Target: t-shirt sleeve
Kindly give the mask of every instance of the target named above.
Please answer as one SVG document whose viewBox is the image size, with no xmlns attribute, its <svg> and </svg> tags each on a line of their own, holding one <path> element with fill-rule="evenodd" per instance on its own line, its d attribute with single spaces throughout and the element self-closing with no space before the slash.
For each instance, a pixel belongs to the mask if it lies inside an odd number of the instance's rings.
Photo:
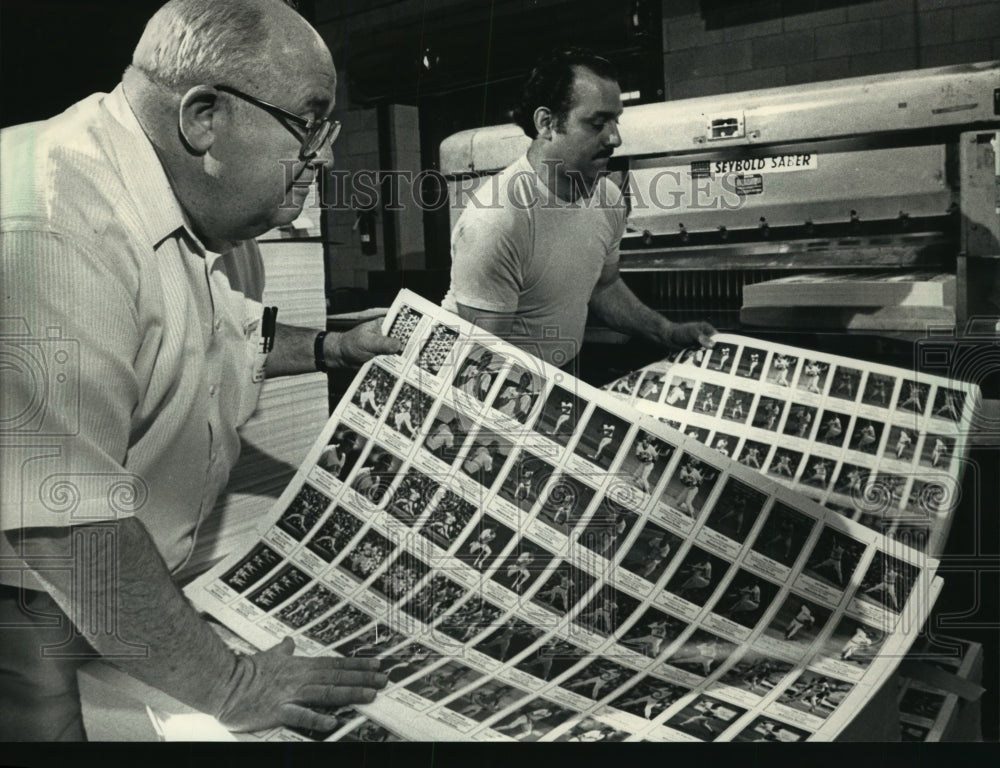
<svg viewBox="0 0 1000 768">
<path fill-rule="evenodd" d="M 496 312 L 514 312 L 518 306 L 518 300 L 523 284 L 522 265 L 529 236 L 527 215 L 519 216 L 517 211 L 490 206 L 485 208 L 468 208 L 460 217 L 452 234 L 451 292 L 456 302 L 473 308 Z"/>
<path fill-rule="evenodd" d="M 627 211 L 623 194 L 617 186 L 609 181 L 607 182 L 609 189 L 603 190 L 611 204 L 606 209 L 611 235 L 608 242 L 608 247 L 605 257 L 605 265 L 617 264 L 620 259 L 620 245 L 626 229 L 627 217 Z"/>
</svg>

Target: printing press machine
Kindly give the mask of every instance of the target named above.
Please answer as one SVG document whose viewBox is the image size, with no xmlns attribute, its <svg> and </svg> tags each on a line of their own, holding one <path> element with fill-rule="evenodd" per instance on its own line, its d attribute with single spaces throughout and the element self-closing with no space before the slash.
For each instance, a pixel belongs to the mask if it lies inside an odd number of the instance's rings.
<svg viewBox="0 0 1000 768">
<path fill-rule="evenodd" d="M 997 639 L 995 607 L 1000 473 L 1000 347 L 1000 62 L 992 61 L 626 107 L 620 122 L 622 141 L 608 168 L 629 204 L 628 228 L 621 244 L 621 275 L 642 301 L 673 320 L 707 319 L 723 331 L 974 381 L 982 387 L 984 416 L 973 427 L 972 448 L 959 506 L 939 572 L 946 582 L 928 638 L 950 626 L 987 646 L 983 680 L 997 680 Z M 955 276 L 954 323 L 857 330 L 822 322 L 750 327 L 739 320 L 745 285 L 813 271 L 941 272 Z M 510 124 L 463 131 L 447 138 L 440 147 L 440 169 L 449 183 L 452 227 L 461 211 L 463 196 L 520 156 L 530 143 L 518 127 Z M 590 324 L 582 351 L 580 377 L 592 384 L 604 384 L 663 355 L 662 350 Z M 873 719 L 895 726 L 894 701 L 872 706 Z M 978 734 L 979 702 L 963 701 L 961 712 Z M 996 690 L 983 700 L 985 723 L 996 719 Z M 888 739 L 887 732 L 852 734 L 861 739 Z"/>
</svg>

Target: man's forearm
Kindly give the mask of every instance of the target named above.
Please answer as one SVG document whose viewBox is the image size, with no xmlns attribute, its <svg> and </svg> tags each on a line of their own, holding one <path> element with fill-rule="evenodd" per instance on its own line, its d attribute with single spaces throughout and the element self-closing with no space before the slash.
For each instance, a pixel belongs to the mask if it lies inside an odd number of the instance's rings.
<svg viewBox="0 0 1000 768">
<path fill-rule="evenodd" d="M 378 354 L 396 354 L 402 346 L 398 340 L 383 336 L 380 329 L 383 314 L 379 313 L 344 333 L 326 332 L 322 342 L 322 358 L 326 369 L 354 369 Z M 316 342 L 319 329 L 277 324 L 274 345 L 269 354 L 266 365 L 266 377 L 272 377 L 315 372 L 317 368 Z"/>
<path fill-rule="evenodd" d="M 671 328 L 674 324 L 641 302 L 622 280 L 618 278 L 607 286 L 599 287 L 592 296 L 589 307 L 612 329 L 631 336 L 639 336 L 660 344 L 668 343 Z"/>
<path fill-rule="evenodd" d="M 71 572 L 52 573 L 39 566 L 38 575 L 62 609 L 92 646 L 112 663 L 141 680 L 202 711 L 215 714 L 226 701 L 237 658 L 199 616 L 177 588 L 144 526 L 134 517 L 115 522 L 112 535 L 106 535 L 107 526 L 80 526 L 74 529 L 41 529 L 25 532 L 21 542 L 28 562 L 43 562 L 46 557 L 64 557 L 72 553 L 75 569 L 86 569 L 92 576 L 85 591 L 74 587 Z"/>
<path fill-rule="evenodd" d="M 316 372 L 314 345 L 319 329 L 306 328 L 281 324 L 277 324 L 274 345 L 268 356 L 266 367 L 266 377 L 273 377 Z"/>
</svg>

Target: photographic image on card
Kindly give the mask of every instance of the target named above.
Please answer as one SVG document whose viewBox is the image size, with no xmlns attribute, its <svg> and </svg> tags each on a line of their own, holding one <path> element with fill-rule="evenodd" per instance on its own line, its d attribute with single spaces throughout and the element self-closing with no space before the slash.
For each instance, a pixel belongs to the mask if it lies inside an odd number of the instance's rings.
<svg viewBox="0 0 1000 768">
<path fill-rule="evenodd" d="M 544 582 L 531 598 L 533 602 L 561 615 L 567 613 L 587 592 L 595 581 L 595 577 L 571 564 L 563 559 L 549 573 Z"/>
<path fill-rule="evenodd" d="M 652 676 L 648 676 L 641 679 L 625 691 L 609 701 L 609 705 L 617 709 L 650 721 L 689 692 L 689 689 L 679 685 L 667 682 Z"/>
<path fill-rule="evenodd" d="M 682 456 L 673 475 L 664 489 L 660 501 L 691 518 L 698 518 L 705 500 L 711 493 L 720 473 L 719 469 L 703 461 L 698 457 L 685 452 Z"/>
<path fill-rule="evenodd" d="M 423 522 L 420 528 L 420 533 L 443 549 L 449 549 L 477 512 L 477 507 L 449 489 L 444 492 L 428 518 Z"/>
<path fill-rule="evenodd" d="M 834 528 L 827 526 L 823 530 L 807 560 L 802 572 L 820 581 L 842 590 L 847 586 L 864 550 L 864 546 L 859 542 Z"/>
<path fill-rule="evenodd" d="M 549 526 L 567 535 L 578 523 L 590 505 L 597 492 L 571 475 L 563 473 L 557 475 L 554 481 L 547 486 L 545 498 L 537 514 L 537 519 Z"/>
<path fill-rule="evenodd" d="M 460 461 L 460 467 L 465 476 L 473 479 L 485 490 L 490 488 L 513 448 L 513 444 L 508 436 L 500 432 L 483 428 L 469 440 L 469 450 Z"/>
<path fill-rule="evenodd" d="M 702 383 L 698 390 L 695 400 L 694 409 L 695 413 L 711 417 L 716 416 L 723 401 L 723 395 L 725 388 L 721 385 L 709 383 Z"/>
<path fill-rule="evenodd" d="M 779 591 L 780 586 L 744 569 L 739 569 L 716 602 L 712 609 L 715 614 L 752 629 L 760 620 Z"/>
<path fill-rule="evenodd" d="M 468 396 L 480 402 L 486 402 L 498 373 L 504 362 L 503 358 L 492 350 L 474 342 L 469 353 L 459 366 L 453 385 L 458 390 Z"/>
<path fill-rule="evenodd" d="M 648 608 L 639 619 L 620 635 L 618 643 L 650 658 L 657 658 L 674 639 L 678 637 L 688 626 L 684 621 L 654 608 Z"/>
<path fill-rule="evenodd" d="M 785 401 L 781 399 L 762 395 L 754 412 L 752 423 L 754 427 L 771 431 L 777 431 L 785 406 Z"/>
<path fill-rule="evenodd" d="M 352 398 L 350 402 L 376 418 L 380 417 L 389 398 L 391 392 L 398 378 L 374 364 L 362 380 Z"/>
<path fill-rule="evenodd" d="M 799 556 L 802 546 L 810 534 L 815 524 L 814 519 L 778 500 L 772 507 L 764 524 L 752 544 L 752 550 L 789 568 Z"/>
<path fill-rule="evenodd" d="M 541 698 L 536 698 L 491 725 L 493 730 L 522 742 L 535 742 L 547 733 L 573 716 L 574 712 L 570 709 Z"/>
<path fill-rule="evenodd" d="M 939 387 L 936 392 L 931 411 L 933 417 L 954 422 L 961 421 L 965 398 L 965 393 L 959 390 Z"/>
<path fill-rule="evenodd" d="M 294 538 L 300 541 L 310 532 L 332 502 L 331 498 L 306 483 L 301 488 L 277 522 L 277 526 Z"/>
<path fill-rule="evenodd" d="M 861 398 L 862 404 L 884 408 L 888 408 L 892 399 L 895 387 L 895 377 L 872 372 L 868 375 Z"/>
<path fill-rule="evenodd" d="M 783 602 L 778 612 L 766 627 L 764 634 L 787 643 L 794 643 L 803 651 L 808 648 L 825 627 L 831 615 L 831 610 L 814 601 L 801 597 L 794 593 L 790 593 Z"/>
<path fill-rule="evenodd" d="M 440 488 L 439 483 L 416 469 L 410 469 L 396 487 L 387 505 L 386 509 L 394 518 L 408 527 L 412 527 L 423 514 Z"/>
<path fill-rule="evenodd" d="M 468 534 L 455 553 L 455 557 L 480 572 L 485 572 L 493 565 L 496 557 L 507 545 L 516 532 L 487 514 L 481 514 L 472 526 L 468 530 Z"/>
<path fill-rule="evenodd" d="M 481 673 L 458 661 L 449 661 L 408 683 L 404 687 L 422 697 L 434 701 L 439 701 L 454 692 L 482 677 Z"/>
<path fill-rule="evenodd" d="M 473 423 L 469 417 L 457 412 L 446 403 L 443 403 L 426 431 L 426 436 L 423 442 L 423 448 L 440 460 L 447 464 L 452 464 L 460 452 L 468 436 Z"/>
<path fill-rule="evenodd" d="M 403 305 L 398 312 L 396 316 L 392 321 L 387 335 L 392 338 L 398 339 L 405 348 L 421 320 L 423 316 L 420 312 L 407 305 Z"/>
<path fill-rule="evenodd" d="M 825 719 L 831 715 L 854 687 L 854 684 L 808 670 L 806 670 L 779 695 L 777 702 L 810 715 Z"/>
<path fill-rule="evenodd" d="M 514 364 L 506 375 L 505 381 L 501 385 L 499 391 L 492 404 L 492 408 L 505 416 L 522 424 L 528 423 L 529 418 L 534 412 L 536 403 L 545 384 L 541 376 L 525 369 L 519 365 Z"/>
<path fill-rule="evenodd" d="M 554 386 L 545 401 L 535 427 L 536 431 L 565 447 L 575 432 L 588 402 L 562 386 Z"/>
<path fill-rule="evenodd" d="M 605 497 L 601 502 L 578 536 L 578 543 L 601 556 L 610 560 L 614 558 L 621 544 L 628 536 L 633 526 L 639 518 L 638 514 L 616 503 Z"/>
<path fill-rule="evenodd" d="M 241 593 L 259 581 L 282 560 L 281 556 L 265 544 L 259 543 L 244 557 L 219 578 L 233 590 Z"/>
<path fill-rule="evenodd" d="M 570 677 L 560 683 L 561 687 L 596 701 L 602 699 L 635 674 L 635 671 L 608 658 L 598 658 Z"/>
<path fill-rule="evenodd" d="M 364 524 L 360 519 L 342 507 L 337 506 L 326 520 L 319 527 L 307 543 L 307 547 L 324 560 L 329 563 L 342 551 L 361 529 Z"/>
<path fill-rule="evenodd" d="M 766 494 L 731 476 L 726 482 L 715 503 L 706 521 L 708 527 L 735 541 L 742 543 L 754 525 L 768 498 Z"/>
<path fill-rule="evenodd" d="M 620 563 L 622 567 L 649 582 L 656 582 L 669 565 L 684 540 L 651 521 L 646 523 Z"/>
<path fill-rule="evenodd" d="M 516 617 L 509 619 L 475 645 L 477 650 L 499 661 L 504 662 L 518 655 L 544 635 L 545 631 L 528 623 Z"/>
<path fill-rule="evenodd" d="M 607 469 L 613 461 L 629 429 L 630 425 L 626 420 L 599 407 L 595 407 L 583 428 L 580 438 L 573 452 L 602 469 Z"/>
<path fill-rule="evenodd" d="M 657 483 L 675 449 L 675 446 L 641 429 L 626 454 L 618 471 L 623 477 L 628 477 L 628 482 L 647 495 Z"/>
<path fill-rule="evenodd" d="M 677 570 L 666 583 L 666 590 L 691 603 L 698 605 L 704 605 L 709 596 L 713 593 L 721 579 L 728 570 L 730 563 L 724 559 L 692 545 Z"/>
<path fill-rule="evenodd" d="M 331 614 L 323 618 L 311 626 L 303 633 L 305 637 L 324 646 L 330 646 L 340 640 L 350 636 L 370 623 L 373 617 L 355 606 L 348 603 L 341 606 Z"/>
<path fill-rule="evenodd" d="M 766 357 L 766 351 L 760 348 L 748 347 L 744 347 L 739 358 L 739 361 L 735 372 L 737 376 L 755 380 L 759 380 L 762 374 L 764 361 Z"/>
<path fill-rule="evenodd" d="M 680 376 L 673 376 L 669 382 L 664 402 L 671 407 L 679 409 L 687 409 L 691 404 L 696 384 L 694 379 Z"/>
<path fill-rule="evenodd" d="M 771 447 L 769 444 L 757 441 L 746 440 L 736 460 L 741 464 L 756 470 L 760 471 L 767 460 Z"/>
<path fill-rule="evenodd" d="M 315 464 L 335 478 L 342 479 L 348 476 L 360 455 L 365 445 L 365 439 L 353 429 L 344 425 L 339 425 L 335 429 L 328 444 L 321 452 Z"/>
<path fill-rule="evenodd" d="M 404 383 L 389 409 L 386 423 L 395 431 L 409 439 L 415 439 L 422 428 L 433 400 L 431 396 L 425 393 L 408 383 Z"/>
<path fill-rule="evenodd" d="M 812 733 L 766 716 L 761 716 L 756 718 L 733 738 L 733 742 L 798 742 L 805 741 Z"/>
<path fill-rule="evenodd" d="M 666 720 L 665 725 L 704 741 L 713 741 L 736 720 L 746 712 L 744 708 L 706 696 L 699 696 L 676 714 Z"/>
<path fill-rule="evenodd" d="M 400 459 L 380 446 L 374 445 L 365 459 L 360 462 L 361 466 L 349 481 L 350 488 L 371 504 L 376 505 L 380 503 L 395 479 L 402 463 Z"/>
<path fill-rule="evenodd" d="M 605 585 L 601 590 L 588 604 L 584 605 L 574 618 L 574 623 L 588 631 L 606 637 L 616 633 L 620 623 L 630 617 L 639 607 L 640 601 L 624 592 Z"/>
<path fill-rule="evenodd" d="M 481 722 L 527 697 L 527 692 L 498 680 L 489 680 L 478 687 L 448 702 L 443 706 L 467 718 Z"/>
<path fill-rule="evenodd" d="M 728 374 L 731 370 L 734 362 L 733 354 L 735 350 L 734 346 L 730 344 L 718 344 L 709 351 L 708 369 Z"/>
<path fill-rule="evenodd" d="M 867 668 L 877 656 L 887 637 L 885 631 L 844 615 L 834 631 L 823 644 L 821 653 L 830 659 L 842 662 L 849 662 L 852 667 Z"/>
<path fill-rule="evenodd" d="M 546 682 L 558 677 L 575 665 L 583 658 L 589 655 L 587 651 L 556 635 L 551 635 L 530 652 L 515 665 L 517 669 L 538 679 Z"/>
<path fill-rule="evenodd" d="M 798 364 L 798 357 L 776 352 L 772 359 L 770 368 L 767 378 L 767 382 L 780 387 L 790 387 L 792 381 Z"/>
<path fill-rule="evenodd" d="M 459 600 L 467 594 L 467 589 L 441 573 L 437 572 L 432 575 L 431 579 L 418 589 L 417 593 L 401 606 L 401 610 L 418 620 L 428 625 L 436 621 Z"/>
<path fill-rule="evenodd" d="M 526 537 L 522 537 L 500 566 L 491 575 L 492 580 L 518 594 L 522 594 L 533 584 L 538 576 L 552 560 L 553 556 L 551 552 Z"/>
<path fill-rule="evenodd" d="M 298 568 L 288 564 L 283 567 L 270 579 L 259 588 L 248 596 L 249 600 L 262 610 L 268 611 L 287 600 L 301 590 L 311 580 L 309 576 Z"/>
<path fill-rule="evenodd" d="M 441 324 L 435 324 L 427 340 L 421 350 L 416 362 L 417 366 L 433 375 L 437 375 L 447 359 L 459 336 L 459 332 L 457 330 Z"/>
<path fill-rule="evenodd" d="M 750 649 L 720 678 L 720 682 L 735 688 L 739 688 L 761 697 L 768 695 L 773 688 L 794 668 L 793 664 Z"/>
<path fill-rule="evenodd" d="M 429 566 L 417 556 L 406 550 L 400 550 L 395 558 L 380 574 L 371 586 L 372 591 L 380 594 L 388 601 L 395 602 L 405 597 L 423 578 L 430 570 Z"/>
<path fill-rule="evenodd" d="M 499 495 L 523 511 L 529 510 L 541 496 L 546 486 L 551 479 L 554 472 L 554 465 L 523 449 L 510 464 L 509 469 L 499 488 Z"/>
<path fill-rule="evenodd" d="M 883 606 L 896 613 L 900 612 L 908 599 L 920 572 L 919 567 L 878 551 L 875 555 L 864 576 L 856 595 L 857 599 Z"/>
</svg>

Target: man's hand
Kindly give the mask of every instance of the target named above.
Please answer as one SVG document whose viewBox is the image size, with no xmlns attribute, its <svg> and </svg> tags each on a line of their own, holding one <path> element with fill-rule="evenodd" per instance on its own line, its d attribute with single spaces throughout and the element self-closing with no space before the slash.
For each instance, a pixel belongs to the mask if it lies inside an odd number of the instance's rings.
<svg viewBox="0 0 1000 768">
<path fill-rule="evenodd" d="M 381 332 L 381 318 L 376 318 L 357 326 L 346 332 L 337 334 L 329 333 L 324 341 L 324 353 L 328 368 L 357 368 L 377 355 L 398 353 L 402 346 L 399 340 L 385 336 Z"/>
<path fill-rule="evenodd" d="M 214 715 L 227 727 L 236 731 L 253 731 L 278 725 L 326 731 L 337 726 L 337 717 L 317 712 L 311 708 L 333 708 L 346 705 L 370 703 L 387 682 L 387 675 L 378 672 L 378 660 L 365 658 L 293 657 L 294 641 L 288 637 L 271 649 L 249 656 L 238 656 L 228 698 Z"/>
<path fill-rule="evenodd" d="M 709 323 L 704 321 L 697 321 L 685 323 L 671 323 L 662 334 L 662 343 L 666 346 L 681 349 L 696 346 L 700 346 L 710 349 L 714 346 L 714 341 L 711 337 L 716 333 L 716 329 Z"/>
</svg>

